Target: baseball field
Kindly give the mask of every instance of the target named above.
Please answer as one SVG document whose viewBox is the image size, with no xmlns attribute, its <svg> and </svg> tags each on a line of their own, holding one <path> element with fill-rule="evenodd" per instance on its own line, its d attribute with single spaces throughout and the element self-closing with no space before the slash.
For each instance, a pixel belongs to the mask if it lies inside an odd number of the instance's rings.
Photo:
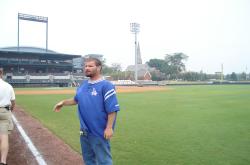
<svg viewBox="0 0 250 165">
<path fill-rule="evenodd" d="M 250 85 L 197 85 L 195 86 L 175 86 L 156 88 L 158 89 L 142 87 L 132 88 L 118 87 L 118 97 L 121 109 L 118 114 L 117 123 L 114 136 L 111 143 L 113 156 L 115 165 L 222 165 L 250 165 L 250 108 L 249 104 L 250 96 Z M 79 134 L 79 123 L 77 115 L 76 106 L 63 108 L 62 112 L 56 113 L 52 111 L 54 105 L 59 101 L 74 96 L 74 89 L 67 88 L 49 89 L 36 89 L 15 89 L 17 97 L 17 104 L 20 106 L 29 114 L 40 121 L 41 123 L 75 150 L 80 153 Z"/>
</svg>

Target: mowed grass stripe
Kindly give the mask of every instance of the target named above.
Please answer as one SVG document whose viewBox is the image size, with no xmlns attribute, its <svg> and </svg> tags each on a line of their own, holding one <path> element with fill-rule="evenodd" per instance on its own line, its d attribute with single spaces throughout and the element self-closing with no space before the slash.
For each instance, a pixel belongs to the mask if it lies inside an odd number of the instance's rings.
<svg viewBox="0 0 250 165">
<path fill-rule="evenodd" d="M 250 164 L 250 110 L 249 106 L 250 94 L 250 85 L 219 85 L 217 86 L 174 86 L 172 90 L 161 92 L 129 93 L 122 93 L 118 94 L 120 105 L 122 110 L 119 113 L 115 135 L 112 141 L 112 150 L 115 164 L 122 165 L 150 165 L 154 164 L 189 165 L 246 165 Z M 26 95 L 24 96 L 17 96 L 17 102 L 29 113 L 41 121 L 48 128 L 79 152 L 80 152 L 79 138 L 78 133 L 79 125 L 76 112 L 76 107 L 65 107 L 62 113 L 53 113 L 52 109 L 55 103 L 62 99 L 72 97 L 72 95 L 64 95 L 30 96 Z"/>
</svg>

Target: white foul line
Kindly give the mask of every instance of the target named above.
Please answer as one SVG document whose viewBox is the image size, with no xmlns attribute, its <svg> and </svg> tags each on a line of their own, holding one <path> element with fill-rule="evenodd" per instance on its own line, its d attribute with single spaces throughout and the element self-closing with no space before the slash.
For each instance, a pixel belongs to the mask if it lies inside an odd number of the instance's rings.
<svg viewBox="0 0 250 165">
<path fill-rule="evenodd" d="M 12 113 L 12 118 L 18 129 L 20 133 L 24 139 L 25 142 L 29 148 L 33 155 L 36 159 L 39 165 L 47 165 L 47 164 L 43 158 L 42 159 L 42 155 L 41 155 L 33 144 L 31 140 L 27 135 L 22 127 L 17 120 L 13 114 Z"/>
</svg>

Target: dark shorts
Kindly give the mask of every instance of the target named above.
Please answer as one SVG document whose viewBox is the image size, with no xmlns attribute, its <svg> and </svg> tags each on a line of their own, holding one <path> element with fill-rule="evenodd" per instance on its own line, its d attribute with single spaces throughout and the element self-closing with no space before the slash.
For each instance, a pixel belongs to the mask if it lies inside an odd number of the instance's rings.
<svg viewBox="0 0 250 165">
<path fill-rule="evenodd" d="M 10 134 L 10 133 L 13 129 L 14 127 L 13 122 L 11 116 L 11 111 L 10 111 L 5 108 L 0 108 L 0 134 Z"/>
</svg>

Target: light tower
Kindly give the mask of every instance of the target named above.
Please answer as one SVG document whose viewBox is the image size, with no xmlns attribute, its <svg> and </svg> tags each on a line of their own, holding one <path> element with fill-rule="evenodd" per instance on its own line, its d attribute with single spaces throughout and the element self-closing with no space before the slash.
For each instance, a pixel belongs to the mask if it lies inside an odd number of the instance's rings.
<svg viewBox="0 0 250 165">
<path fill-rule="evenodd" d="M 224 67 L 223 69 L 223 64 L 221 64 L 221 83 L 223 80 L 223 71 Z"/>
<path fill-rule="evenodd" d="M 246 80 L 248 80 L 248 76 L 247 69 L 248 69 L 246 65 Z"/>
<path fill-rule="evenodd" d="M 18 40 L 17 38 L 18 42 L 17 44 L 18 50 L 19 52 L 19 45 L 20 47 L 19 42 L 19 20 L 23 20 L 37 22 L 46 23 L 46 53 L 48 50 L 48 17 L 39 16 L 33 15 L 28 14 L 18 13 Z"/>
<path fill-rule="evenodd" d="M 136 23 L 130 23 L 130 30 L 134 35 L 135 33 L 135 82 L 137 82 L 138 78 L 137 80 L 138 76 L 137 77 L 138 70 L 138 64 L 137 59 L 138 61 L 137 56 L 137 33 L 139 33 L 140 29 L 140 24 Z"/>
</svg>

